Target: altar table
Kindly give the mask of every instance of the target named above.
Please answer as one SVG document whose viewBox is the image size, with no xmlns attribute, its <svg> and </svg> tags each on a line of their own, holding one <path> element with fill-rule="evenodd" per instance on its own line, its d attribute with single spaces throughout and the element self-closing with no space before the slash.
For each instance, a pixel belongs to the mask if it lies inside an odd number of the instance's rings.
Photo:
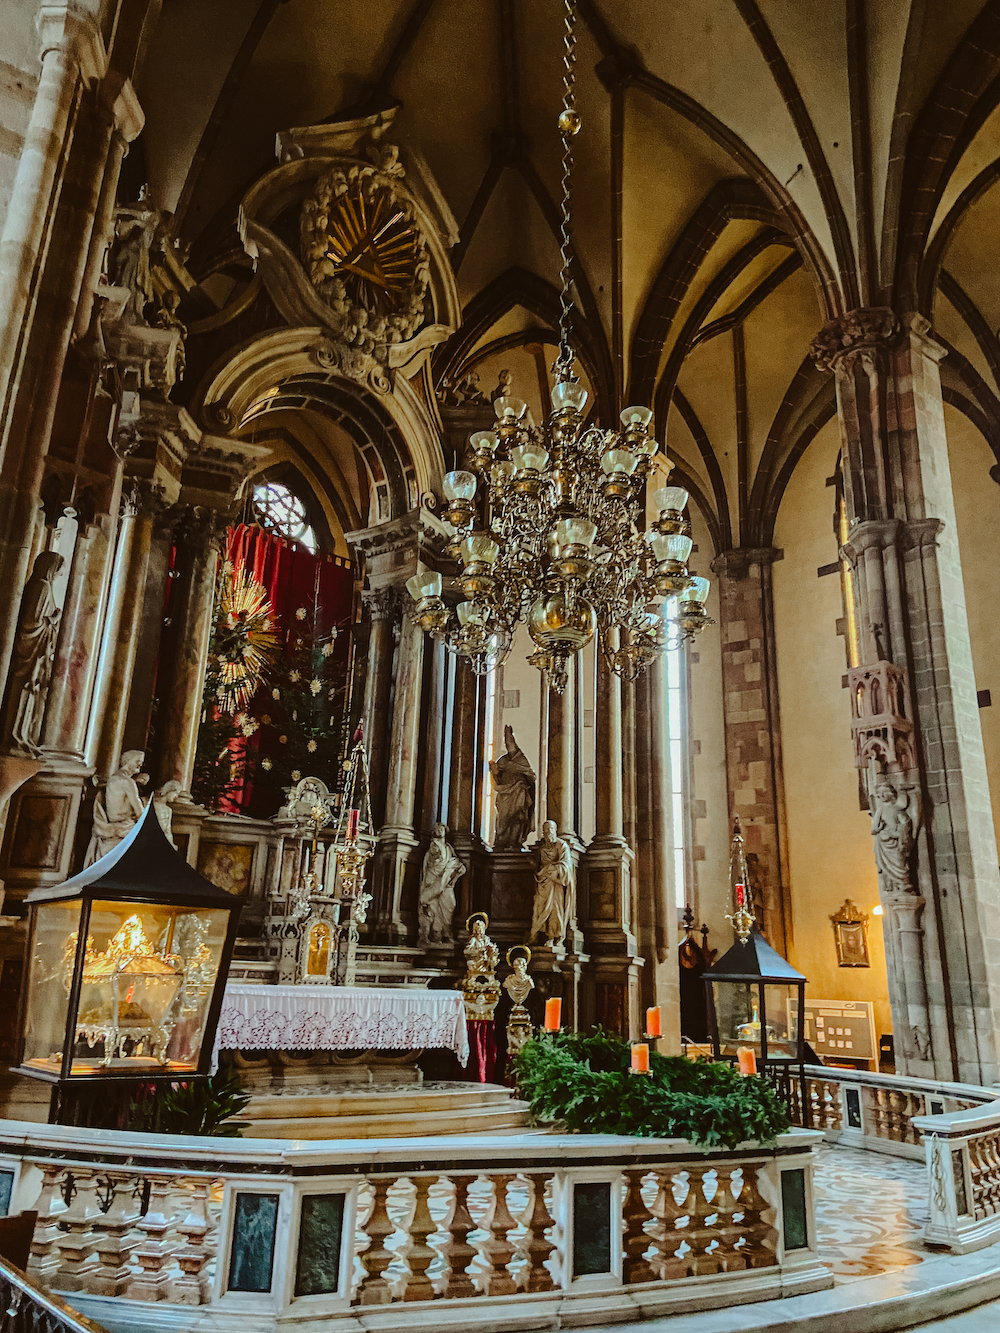
<svg viewBox="0 0 1000 1333">
<path fill-rule="evenodd" d="M 227 984 L 216 1035 L 213 1068 L 217 1065 L 219 1049 L 268 1050 L 414 1050 L 420 1048 L 446 1048 L 454 1051 L 463 1067 L 468 1061 L 469 1047 L 463 995 L 458 991 L 313 985 Z"/>
</svg>

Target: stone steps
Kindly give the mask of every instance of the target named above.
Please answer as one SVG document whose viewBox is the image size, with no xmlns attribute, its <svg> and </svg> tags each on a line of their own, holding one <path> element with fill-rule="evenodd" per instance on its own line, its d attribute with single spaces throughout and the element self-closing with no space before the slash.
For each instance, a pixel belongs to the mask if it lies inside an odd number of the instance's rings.
<svg viewBox="0 0 1000 1333">
<path fill-rule="evenodd" d="M 287 1094 L 257 1094 L 239 1117 L 245 1137 L 321 1140 L 326 1139 L 393 1138 L 448 1134 L 479 1134 L 524 1132 L 527 1122 L 527 1103 L 517 1100 L 509 1089 L 493 1085 L 468 1084 L 411 1085 L 397 1091 L 370 1089 L 295 1092 Z"/>
</svg>

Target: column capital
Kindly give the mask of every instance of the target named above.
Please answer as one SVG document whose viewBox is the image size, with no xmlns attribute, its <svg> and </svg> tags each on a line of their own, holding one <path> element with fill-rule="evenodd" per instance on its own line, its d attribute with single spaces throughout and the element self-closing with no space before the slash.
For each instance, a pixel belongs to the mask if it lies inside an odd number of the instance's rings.
<svg viewBox="0 0 1000 1333">
<path fill-rule="evenodd" d="M 850 371 L 859 361 L 872 365 L 877 348 L 888 346 L 898 335 L 900 330 L 899 319 L 890 307 L 870 307 L 848 311 L 825 323 L 810 345 L 810 353 L 818 369 L 825 372 Z"/>
<path fill-rule="evenodd" d="M 747 579 L 751 566 L 766 566 L 784 558 L 783 549 L 773 547 L 761 548 L 748 548 L 738 547 L 719 553 L 711 563 L 711 570 L 720 576 L 739 581 Z"/>
<path fill-rule="evenodd" d="M 397 618 L 406 608 L 403 589 L 390 585 L 372 590 L 367 590 L 362 593 L 362 601 L 373 622 Z"/>
<path fill-rule="evenodd" d="M 43 0 L 36 17 L 36 26 L 41 43 L 40 57 L 43 61 L 50 52 L 60 52 L 68 56 L 78 64 L 83 77 L 89 81 L 102 78 L 107 68 L 107 53 L 96 17 L 82 5 L 69 0 Z"/>
</svg>

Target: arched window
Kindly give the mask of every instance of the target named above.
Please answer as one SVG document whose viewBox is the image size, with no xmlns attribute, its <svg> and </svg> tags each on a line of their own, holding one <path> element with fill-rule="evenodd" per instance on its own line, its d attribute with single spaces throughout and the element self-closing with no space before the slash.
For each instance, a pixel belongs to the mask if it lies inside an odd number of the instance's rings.
<svg viewBox="0 0 1000 1333">
<path fill-rule="evenodd" d="M 276 481 L 265 481 L 254 487 L 253 502 L 257 517 L 262 526 L 282 537 L 300 544 L 312 552 L 316 551 L 316 537 L 302 500 L 285 485 Z"/>
</svg>

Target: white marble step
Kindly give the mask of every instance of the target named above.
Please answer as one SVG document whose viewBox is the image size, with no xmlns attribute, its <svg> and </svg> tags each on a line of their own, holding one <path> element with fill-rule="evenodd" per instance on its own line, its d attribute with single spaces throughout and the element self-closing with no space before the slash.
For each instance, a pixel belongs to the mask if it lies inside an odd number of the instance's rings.
<svg viewBox="0 0 1000 1333">
<path fill-rule="evenodd" d="M 513 1093 L 505 1087 L 486 1084 L 467 1084 L 461 1087 L 431 1087 L 415 1084 L 398 1088 L 349 1090 L 335 1089 L 325 1092 L 315 1088 L 282 1093 L 260 1092 L 253 1097 L 243 1116 L 253 1119 L 282 1118 L 314 1116 L 381 1116 L 470 1109 L 492 1105 L 502 1107 L 511 1102 Z"/>
<path fill-rule="evenodd" d="M 245 1122 L 243 1138 L 267 1138 L 309 1140 L 425 1137 L 429 1135 L 447 1135 L 524 1133 L 527 1122 L 526 1103 L 514 1101 L 499 1105 L 471 1106 L 434 1111 L 428 1110 L 362 1115 L 312 1115 L 281 1119 L 272 1117 Z"/>
</svg>

